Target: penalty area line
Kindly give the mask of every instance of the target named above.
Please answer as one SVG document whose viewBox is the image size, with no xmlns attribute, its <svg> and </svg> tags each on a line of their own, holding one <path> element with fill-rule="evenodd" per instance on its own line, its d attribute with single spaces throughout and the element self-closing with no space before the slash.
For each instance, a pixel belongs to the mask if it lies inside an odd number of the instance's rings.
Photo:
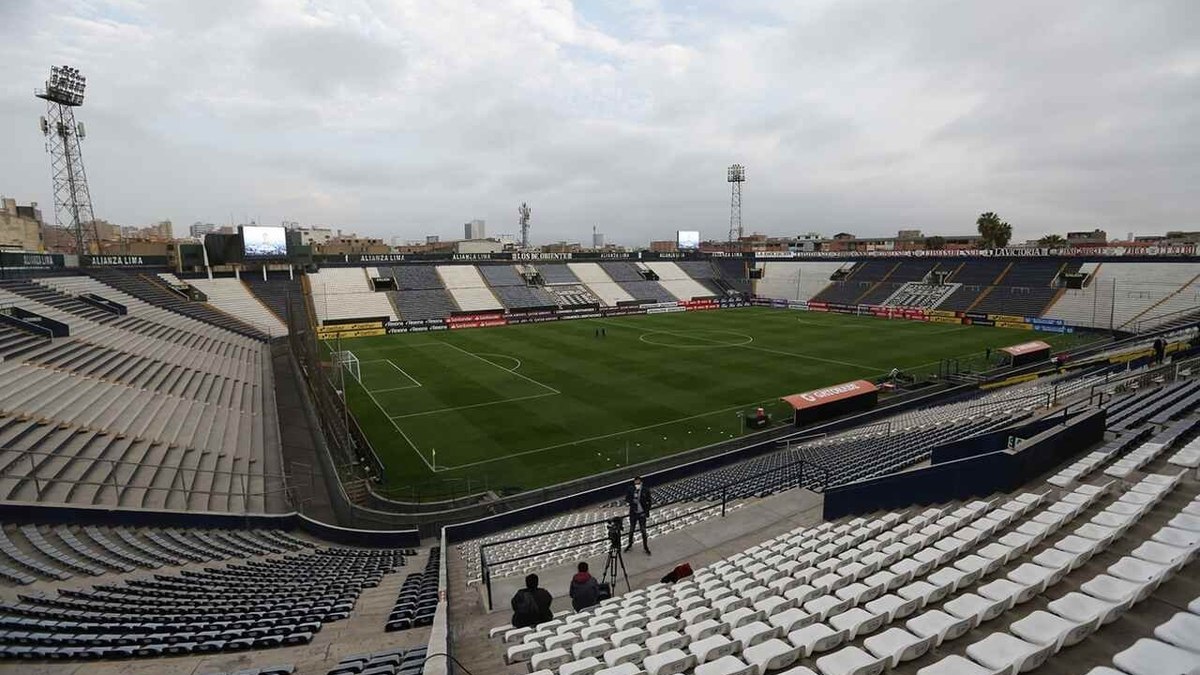
<svg viewBox="0 0 1200 675">
<path fill-rule="evenodd" d="M 454 470 L 468 468 L 543 452 L 588 442 L 610 438 L 700 418 L 725 412 L 740 410 L 753 406 L 778 401 L 778 396 L 769 399 L 733 406 L 698 414 L 602 435 L 578 439 L 557 444 L 467 463 L 443 467 L 438 470 Z"/>
</svg>

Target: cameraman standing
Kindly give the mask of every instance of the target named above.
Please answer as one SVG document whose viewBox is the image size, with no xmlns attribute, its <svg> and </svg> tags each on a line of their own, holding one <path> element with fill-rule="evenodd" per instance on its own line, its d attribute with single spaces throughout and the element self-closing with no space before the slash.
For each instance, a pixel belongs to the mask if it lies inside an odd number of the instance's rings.
<svg viewBox="0 0 1200 675">
<path fill-rule="evenodd" d="M 652 502 L 652 497 L 649 488 L 643 485 L 642 476 L 637 476 L 627 490 L 626 501 L 629 507 L 630 527 L 628 544 L 624 551 L 629 551 L 633 547 L 635 530 L 640 529 L 644 549 L 647 555 L 651 554 L 648 544 L 647 529 L 646 525 Z"/>
</svg>

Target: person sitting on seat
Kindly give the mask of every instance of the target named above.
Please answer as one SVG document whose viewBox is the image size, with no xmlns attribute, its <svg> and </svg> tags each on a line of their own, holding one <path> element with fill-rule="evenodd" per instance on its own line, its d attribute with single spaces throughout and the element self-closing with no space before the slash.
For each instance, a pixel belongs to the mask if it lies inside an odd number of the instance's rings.
<svg viewBox="0 0 1200 675">
<path fill-rule="evenodd" d="M 538 587 L 539 579 L 537 574 L 529 574 L 526 578 L 526 586 L 515 593 L 511 601 L 511 605 L 514 612 L 512 621 L 512 625 L 517 628 L 526 627 L 535 627 L 540 623 L 551 620 L 553 616 L 551 609 L 552 597 L 548 591 Z"/>
<path fill-rule="evenodd" d="M 578 571 L 572 578 L 570 585 L 569 592 L 574 610 L 578 611 L 596 604 L 599 600 L 599 583 L 589 572 L 588 562 L 578 562 Z"/>
</svg>

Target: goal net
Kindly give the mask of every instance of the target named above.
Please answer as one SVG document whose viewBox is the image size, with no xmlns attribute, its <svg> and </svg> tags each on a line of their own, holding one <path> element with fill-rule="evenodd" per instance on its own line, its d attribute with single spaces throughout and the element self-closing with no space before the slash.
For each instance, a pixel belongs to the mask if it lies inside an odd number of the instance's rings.
<svg viewBox="0 0 1200 675">
<path fill-rule="evenodd" d="M 357 381 L 361 383 L 360 363 L 358 358 L 350 351 L 336 351 L 331 353 L 334 366 L 340 368 L 345 368 L 352 377 Z"/>
</svg>

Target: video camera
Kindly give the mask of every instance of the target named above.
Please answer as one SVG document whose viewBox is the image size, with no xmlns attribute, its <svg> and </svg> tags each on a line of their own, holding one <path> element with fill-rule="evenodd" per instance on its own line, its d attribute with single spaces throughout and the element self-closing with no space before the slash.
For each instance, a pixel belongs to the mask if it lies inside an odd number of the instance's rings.
<svg viewBox="0 0 1200 675">
<path fill-rule="evenodd" d="M 607 521 L 607 532 L 610 544 L 614 548 L 620 549 L 624 520 L 621 516 L 616 516 Z"/>
</svg>

